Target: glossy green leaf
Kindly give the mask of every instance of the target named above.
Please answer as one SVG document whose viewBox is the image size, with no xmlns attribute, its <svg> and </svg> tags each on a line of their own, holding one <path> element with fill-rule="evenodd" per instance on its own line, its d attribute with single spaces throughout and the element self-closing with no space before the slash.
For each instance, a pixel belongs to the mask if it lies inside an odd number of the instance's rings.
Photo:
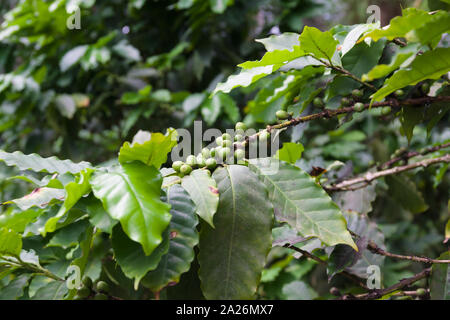
<svg viewBox="0 0 450 320">
<path fill-rule="evenodd" d="M 141 131 L 134 138 L 132 143 L 126 142 L 124 143 L 119 152 L 119 162 L 124 163 L 131 162 L 136 160 L 140 161 L 149 166 L 153 166 L 158 169 L 167 161 L 167 155 L 177 143 L 177 132 L 173 129 L 168 129 L 166 134 L 164 135 L 160 133 L 148 133 Z"/>
<path fill-rule="evenodd" d="M 441 39 L 442 34 L 446 33 L 450 31 L 450 13 L 441 11 L 436 13 L 432 15 L 430 19 L 418 28 L 411 31 L 407 33 L 405 37 L 407 41 L 414 41 L 419 42 L 423 44 L 429 45 L 433 48 L 438 44 Z"/>
<path fill-rule="evenodd" d="M 431 300 L 450 300 L 450 264 L 433 264 L 432 269 L 430 290 Z M 450 260 L 450 252 L 444 252 L 439 258 L 439 260 Z"/>
<path fill-rule="evenodd" d="M 37 188 L 31 193 L 21 198 L 16 199 L 5 202 L 5 204 L 9 204 L 13 203 L 17 205 L 21 210 L 27 210 L 33 207 L 44 208 L 51 204 L 64 200 L 66 192 L 62 189 L 50 188 L 44 187 L 42 188 Z"/>
<path fill-rule="evenodd" d="M 384 86 L 371 96 L 373 101 L 380 101 L 388 95 L 397 90 L 407 86 L 414 85 L 421 81 L 428 79 L 437 79 L 448 72 L 450 72 L 450 48 L 438 48 L 432 51 L 428 51 L 417 57 L 415 59 L 411 64 L 408 69 L 402 69 L 393 74 L 390 78 L 386 80 Z"/>
<path fill-rule="evenodd" d="M 1 228 L 0 231 L 0 255 L 19 256 L 21 252 L 22 248 L 22 240 L 21 235 L 12 230 L 9 230 L 5 228 Z"/>
<path fill-rule="evenodd" d="M 389 40 L 393 40 L 394 38 L 405 37 L 407 33 L 419 27 L 432 19 L 432 16 L 428 12 L 416 9 L 417 8 L 408 8 L 403 11 L 403 15 L 394 18 L 390 21 L 390 25 L 381 29 L 375 30 L 367 34 L 359 40 L 361 41 L 367 38 L 370 38 L 375 41 L 385 37 Z"/>
<path fill-rule="evenodd" d="M 31 170 L 37 172 L 57 173 L 62 174 L 69 172 L 73 174 L 77 173 L 83 170 L 88 168 L 92 168 L 91 164 L 87 162 L 74 163 L 69 160 L 60 160 L 55 157 L 43 158 L 36 154 L 32 154 L 26 155 L 19 151 L 8 153 L 0 149 L 0 160 L 5 162 L 9 166 L 15 166 L 22 170 Z"/>
<path fill-rule="evenodd" d="M 388 75 L 394 71 L 401 67 L 404 68 L 408 66 L 411 62 L 414 54 L 415 54 L 419 46 L 415 45 L 409 45 L 404 48 L 400 48 L 397 52 L 392 58 L 390 65 L 384 64 L 379 64 L 375 66 L 367 73 L 362 76 L 362 81 L 372 81 L 376 79 L 382 78 Z"/>
<path fill-rule="evenodd" d="M 293 164 L 297 163 L 295 162 L 300 159 L 303 151 L 304 151 L 304 146 L 300 143 L 284 143 L 282 148 L 278 150 L 275 156 L 277 159 Z"/>
<path fill-rule="evenodd" d="M 274 65 L 264 65 L 266 66 L 253 67 L 250 69 L 242 69 L 239 74 L 230 76 L 224 83 L 219 83 L 216 87 L 213 93 L 214 94 L 220 91 L 225 92 L 223 93 L 228 93 L 235 88 L 240 86 L 242 87 L 246 87 L 260 79 L 268 75 L 277 70 L 280 66 L 279 65 L 277 69 Z"/>
<path fill-rule="evenodd" d="M 220 114 L 221 110 L 221 103 L 220 98 L 217 96 L 219 95 L 215 95 L 210 98 L 206 100 L 203 104 L 201 108 L 201 112 L 203 120 L 207 123 L 208 127 L 214 124 Z"/>
<path fill-rule="evenodd" d="M 333 57 L 336 51 L 336 48 L 339 43 L 333 36 L 330 31 L 323 32 L 316 28 L 312 27 L 305 26 L 303 31 L 299 38 L 300 43 L 300 47 L 305 53 L 312 54 L 315 58 L 320 59 L 324 59 L 330 61 Z"/>
<path fill-rule="evenodd" d="M 375 22 L 377 23 L 365 24 L 360 24 L 353 28 L 346 36 L 342 44 L 341 51 L 340 49 L 341 56 L 343 56 L 347 54 L 355 45 L 360 37 L 365 33 L 369 32 L 377 28 L 379 28 L 380 22 Z"/>
<path fill-rule="evenodd" d="M 279 222 L 286 222 L 305 237 L 316 237 L 326 244 L 330 246 L 338 244 L 346 244 L 357 250 L 356 245 L 346 227 L 346 221 L 338 207 L 331 199 L 321 187 L 316 184 L 314 179 L 305 172 L 299 168 L 284 162 L 274 159 L 266 158 L 262 159 L 251 160 L 249 166 L 251 170 L 257 173 L 269 191 L 269 198 L 274 203 L 275 209 L 275 216 Z"/>
<path fill-rule="evenodd" d="M 235 299 L 250 299 L 254 297 L 268 253 L 271 247 L 271 231 L 273 216 L 273 208 L 267 197 L 267 192 L 264 186 L 258 179 L 247 167 L 233 165 L 215 170 L 213 177 L 217 182 L 220 194 L 220 202 L 219 209 L 215 217 L 215 230 L 208 225 L 204 224 L 200 235 L 200 252 L 198 257 L 200 266 L 199 275 L 204 296 L 208 299 L 218 299 L 222 300 Z M 253 188 L 248 188 L 249 184 Z"/>
<path fill-rule="evenodd" d="M 190 198 L 189 194 L 179 185 L 174 185 L 167 189 L 167 202 L 172 206 L 170 211 L 172 218 L 169 226 L 170 236 L 170 240 L 168 252 L 162 257 L 160 262 L 155 270 L 149 272 L 142 280 L 142 284 L 150 289 L 154 292 L 158 292 L 164 287 L 178 283 L 181 275 L 190 269 L 191 263 L 194 259 L 194 247 L 198 244 L 199 238 L 196 228 L 198 221 L 195 211 L 195 205 Z"/>
<path fill-rule="evenodd" d="M 65 197 L 64 202 L 56 216 L 48 220 L 45 226 L 45 232 L 53 232 L 56 228 L 57 223 L 80 199 L 91 191 L 91 187 L 89 181 L 89 179 L 94 169 L 86 169 L 81 172 L 74 182 L 71 182 L 65 185 Z"/>
<path fill-rule="evenodd" d="M 32 300 L 62 300 L 68 291 L 67 284 L 63 281 L 56 281 L 54 280 L 39 289 L 34 295 Z"/>
<path fill-rule="evenodd" d="M 196 207 L 196 211 L 198 215 L 210 225 L 214 227 L 213 219 L 218 207 L 219 201 L 219 194 L 215 180 L 204 170 L 193 170 L 190 175 L 186 176 L 182 179 L 182 186 L 189 194 Z"/>
<path fill-rule="evenodd" d="M 137 289 L 142 278 L 146 275 L 148 271 L 153 270 L 157 267 L 163 255 L 166 254 L 169 248 L 169 231 L 168 229 L 163 232 L 163 241 L 154 249 L 150 255 L 146 255 L 142 249 L 142 246 L 128 237 L 119 225 L 116 225 L 113 230 L 112 235 L 112 245 L 114 252 L 114 256 L 125 275 L 129 278 L 134 279 L 134 288 Z"/>
<path fill-rule="evenodd" d="M 11 281 L 7 286 L 3 287 L 0 291 L 0 300 L 16 300 L 21 297 L 23 296 L 25 287 L 26 287 L 30 278 L 30 274 L 24 274 L 20 275 L 16 278 L 12 280 Z"/>
<path fill-rule="evenodd" d="M 41 213 L 42 215 L 42 210 L 28 209 L 30 210 L 22 211 L 17 210 L 17 211 L 6 212 L 0 215 L 0 228 L 11 229 L 19 233 L 23 232 L 28 224 L 34 221 Z"/>
<path fill-rule="evenodd" d="M 92 196 L 93 197 L 87 197 L 83 202 L 86 212 L 88 213 L 91 224 L 103 232 L 111 234 L 113 228 L 118 222 L 118 220 L 112 218 L 105 210 L 102 205 L 101 201 L 96 198 Z"/>
<path fill-rule="evenodd" d="M 169 224 L 170 218 L 169 210 L 170 206 L 162 202 L 160 198 L 162 179 L 161 175 L 158 170 L 152 166 L 148 166 L 140 162 L 134 162 L 115 167 L 108 172 L 102 171 L 96 171 L 90 180 L 92 187 L 95 196 L 102 201 L 104 207 L 111 217 L 120 221 L 123 229 L 128 236 L 134 241 L 141 243 L 146 255 L 150 255 L 153 251 L 162 241 L 162 234 Z"/>
<path fill-rule="evenodd" d="M 73 246 L 77 246 L 79 244 L 81 235 L 85 232 L 89 226 L 89 222 L 86 220 L 82 220 L 71 224 L 57 231 L 52 237 L 46 247 L 58 246 L 66 249 Z"/>
</svg>

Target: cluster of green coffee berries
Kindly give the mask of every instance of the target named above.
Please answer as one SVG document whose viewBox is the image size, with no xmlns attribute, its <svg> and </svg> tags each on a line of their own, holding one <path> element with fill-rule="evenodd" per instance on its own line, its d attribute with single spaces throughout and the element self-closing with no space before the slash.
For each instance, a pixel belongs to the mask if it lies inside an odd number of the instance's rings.
<svg viewBox="0 0 450 320">
<path fill-rule="evenodd" d="M 225 133 L 215 139 L 216 147 L 210 149 L 208 148 L 203 148 L 197 156 L 193 155 L 189 155 L 184 162 L 182 161 L 177 161 L 173 162 L 172 167 L 174 170 L 182 176 L 190 174 L 194 168 L 205 168 L 212 171 L 221 163 L 228 160 L 232 155 L 237 160 L 238 164 L 243 163 L 243 159 L 245 158 L 245 151 L 242 143 L 245 139 L 245 130 L 247 130 L 247 126 L 242 122 L 238 122 L 235 126 L 235 133 L 233 137 L 229 133 Z M 265 131 L 260 134 L 260 140 L 267 140 L 269 136 Z"/>
<path fill-rule="evenodd" d="M 94 300 L 108 300 L 108 293 L 110 289 L 109 285 L 103 281 L 98 281 L 94 283 L 91 278 L 85 277 L 82 282 L 82 287 L 77 290 L 77 294 L 75 298 L 76 300 L 87 299 L 93 297 Z"/>
</svg>

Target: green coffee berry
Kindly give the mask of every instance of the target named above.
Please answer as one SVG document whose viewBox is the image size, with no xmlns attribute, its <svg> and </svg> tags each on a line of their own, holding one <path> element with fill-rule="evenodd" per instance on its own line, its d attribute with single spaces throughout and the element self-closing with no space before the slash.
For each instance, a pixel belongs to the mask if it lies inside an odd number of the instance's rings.
<svg viewBox="0 0 450 320">
<path fill-rule="evenodd" d="M 387 115 L 391 113 L 391 107 L 383 107 L 381 110 L 381 114 L 383 115 Z"/>
<path fill-rule="evenodd" d="M 243 159 L 245 156 L 245 150 L 241 149 L 237 149 L 237 151 L 236 149 L 234 155 L 237 160 Z"/>
<path fill-rule="evenodd" d="M 102 281 L 98 281 L 96 284 L 96 291 L 99 292 L 108 292 L 110 288 L 109 289 L 109 285 L 106 282 Z"/>
<path fill-rule="evenodd" d="M 363 91 L 358 89 L 354 89 L 352 92 L 352 95 L 357 98 L 359 98 L 363 97 Z"/>
<path fill-rule="evenodd" d="M 175 161 L 172 165 L 172 167 L 175 171 L 180 172 L 180 169 L 181 167 L 184 163 L 181 161 Z"/>
<path fill-rule="evenodd" d="M 229 147 L 225 147 L 221 149 L 219 153 L 219 157 L 224 160 L 228 158 L 228 157 L 231 153 L 231 149 Z"/>
<path fill-rule="evenodd" d="M 289 115 L 287 111 L 282 110 L 278 110 L 276 113 L 276 117 L 280 120 L 284 120 L 288 119 Z"/>
<path fill-rule="evenodd" d="M 210 151 L 210 157 L 215 157 L 216 155 L 216 148 L 212 148 Z"/>
<path fill-rule="evenodd" d="M 426 82 L 421 85 L 421 90 L 424 94 L 428 94 L 429 90 L 430 90 L 430 86 L 429 83 Z"/>
<path fill-rule="evenodd" d="M 199 168 L 202 168 L 206 166 L 205 161 L 205 159 L 202 154 L 199 154 L 196 159 L 197 164 Z"/>
<path fill-rule="evenodd" d="M 201 153 L 204 159 L 210 158 L 211 156 L 211 151 L 207 148 L 203 148 Z"/>
<path fill-rule="evenodd" d="M 217 164 L 216 160 L 214 158 L 210 158 L 206 160 L 205 163 L 207 167 L 207 168 L 212 170 L 216 168 Z"/>
<path fill-rule="evenodd" d="M 222 146 L 223 140 L 223 138 L 221 137 L 217 137 L 215 141 L 217 145 L 218 146 Z"/>
<path fill-rule="evenodd" d="M 236 131 L 237 130 L 241 130 L 243 131 L 247 130 L 247 127 L 245 123 L 241 122 L 237 122 L 235 126 Z"/>
<path fill-rule="evenodd" d="M 259 136 L 259 140 L 265 142 L 263 141 L 267 141 L 270 137 L 270 133 L 266 131 L 263 131 Z"/>
<path fill-rule="evenodd" d="M 322 108 L 324 107 L 324 103 L 322 99 L 320 97 L 316 97 L 313 101 L 313 104 L 315 107 Z"/>
<path fill-rule="evenodd" d="M 234 140 L 237 142 L 244 140 L 244 139 L 243 135 L 239 134 L 237 134 L 236 136 L 235 134 Z"/>
<path fill-rule="evenodd" d="M 90 293 L 91 295 L 91 291 L 88 287 L 84 286 L 82 288 L 77 291 L 77 295 L 81 298 L 83 299 L 89 297 Z"/>
<path fill-rule="evenodd" d="M 226 140 L 231 141 L 232 139 L 231 135 L 229 133 L 225 133 L 222 135 L 222 139 L 225 141 Z"/>
<path fill-rule="evenodd" d="M 422 296 L 426 295 L 427 291 L 423 288 L 420 288 L 416 290 L 417 295 Z"/>
<path fill-rule="evenodd" d="M 84 286 L 88 288 L 91 288 L 93 284 L 93 282 L 91 278 L 89 277 L 84 277 L 83 281 L 82 281 Z"/>
<path fill-rule="evenodd" d="M 222 143 L 222 147 L 231 147 L 232 145 L 232 141 L 230 140 L 223 140 Z"/>
<path fill-rule="evenodd" d="M 196 157 L 193 155 L 189 155 L 186 159 L 186 164 L 192 167 L 196 165 L 197 165 Z"/>
<path fill-rule="evenodd" d="M 180 169 L 180 173 L 181 173 L 185 175 L 189 175 L 192 171 L 192 167 L 190 165 L 184 164 Z"/>
<path fill-rule="evenodd" d="M 398 91 L 397 89 L 394 93 L 395 96 L 398 97 L 402 97 L 404 95 L 404 91 L 400 89 Z"/>
<path fill-rule="evenodd" d="M 365 107 L 363 103 L 358 103 L 360 102 L 356 103 L 355 103 L 354 107 L 353 107 L 355 111 L 359 112 L 363 111 Z"/>
</svg>

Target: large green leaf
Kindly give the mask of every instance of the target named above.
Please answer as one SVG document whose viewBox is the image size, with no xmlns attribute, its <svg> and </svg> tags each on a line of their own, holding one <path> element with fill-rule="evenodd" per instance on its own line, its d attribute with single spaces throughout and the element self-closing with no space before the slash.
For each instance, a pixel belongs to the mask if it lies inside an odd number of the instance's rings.
<svg viewBox="0 0 450 320">
<path fill-rule="evenodd" d="M 348 210 L 360 213 L 361 214 L 369 214 L 372 210 L 372 202 L 376 199 L 377 193 L 376 195 L 375 189 L 377 182 L 375 181 L 366 187 L 358 189 L 353 191 L 349 191 L 333 192 L 333 201 L 340 207 L 343 212 Z"/>
<path fill-rule="evenodd" d="M 37 188 L 31 193 L 21 198 L 16 199 L 5 202 L 4 204 L 8 204 L 13 203 L 17 205 L 21 210 L 27 210 L 33 207 L 38 207 L 42 209 L 56 202 L 63 201 L 65 197 L 66 193 L 63 189 L 51 188 L 44 187 L 42 188 Z"/>
<path fill-rule="evenodd" d="M 185 176 L 182 180 L 182 186 L 189 194 L 192 200 L 196 205 L 197 214 L 209 224 L 214 227 L 213 219 L 219 203 L 219 194 L 216 182 L 210 176 L 206 170 L 199 169 L 192 171 L 191 175 Z"/>
<path fill-rule="evenodd" d="M 24 290 L 27 285 L 30 278 L 30 274 L 23 274 L 10 281 L 7 286 L 3 287 L 0 291 L 0 300 L 15 300 L 23 296 Z"/>
<path fill-rule="evenodd" d="M 418 190 L 416 185 L 411 180 L 407 175 L 402 174 L 398 175 L 392 175 L 386 177 L 386 183 L 388 184 L 390 196 L 393 198 L 407 210 L 413 213 L 420 213 L 425 211 L 429 208 L 423 197 L 422 193 Z"/>
<path fill-rule="evenodd" d="M 28 224 L 32 222 L 41 214 L 42 214 L 42 210 L 36 210 L 30 209 L 25 211 L 21 211 L 17 210 L 17 211 L 6 212 L 0 215 L 0 228 L 12 229 L 17 232 L 22 233 L 25 229 Z"/>
<path fill-rule="evenodd" d="M 405 37 L 407 33 L 419 27 L 432 19 L 432 16 L 428 12 L 416 9 L 417 8 L 408 8 L 403 11 L 403 16 L 399 16 L 394 18 L 390 21 L 390 25 L 381 29 L 377 29 L 367 34 L 359 40 L 361 41 L 367 38 L 370 38 L 375 41 L 385 37 L 389 40 L 400 37 Z"/>
<path fill-rule="evenodd" d="M 275 157 L 280 160 L 293 164 L 295 164 L 297 160 L 301 158 L 302 153 L 304 150 L 303 144 L 299 143 L 284 143 L 282 148 L 278 150 Z"/>
<path fill-rule="evenodd" d="M 235 88 L 241 86 L 246 87 L 260 79 L 270 74 L 278 69 L 281 65 L 277 67 L 273 65 L 264 65 L 266 66 L 253 67 L 250 69 L 242 69 L 239 74 L 230 76 L 228 78 L 225 83 L 219 83 L 216 87 L 213 93 L 214 94 L 220 91 L 225 92 L 223 93 L 228 93 Z"/>
<path fill-rule="evenodd" d="M 6 229 L 7 228 L 3 228 L 1 229 L 0 230 L 0 255 L 2 255 L 19 256 L 22 249 L 22 239 L 20 235 L 21 234 L 16 233 L 15 231 Z"/>
<path fill-rule="evenodd" d="M 69 183 L 65 185 L 65 197 L 64 202 L 56 216 L 48 220 L 45 226 L 45 232 L 53 232 L 56 228 L 57 222 L 77 203 L 79 199 L 87 194 L 91 191 L 91 187 L 89 181 L 89 179 L 94 169 L 84 169 L 76 179 L 76 181 Z"/>
<path fill-rule="evenodd" d="M 450 48 L 438 48 L 434 50 L 426 52 L 422 55 L 419 56 L 413 61 L 408 69 L 403 69 L 399 70 L 386 80 L 384 86 L 372 95 L 372 101 L 380 101 L 388 95 L 397 90 L 407 86 L 414 85 L 421 81 L 428 79 L 437 79 L 448 72 L 450 72 Z"/>
<path fill-rule="evenodd" d="M 195 211 L 195 205 L 190 198 L 188 193 L 179 185 L 174 185 L 167 189 L 167 202 L 172 206 L 170 211 L 172 218 L 169 226 L 170 236 L 170 240 L 168 252 L 162 257 L 160 262 L 155 270 L 149 272 L 142 280 L 142 284 L 151 289 L 153 292 L 157 292 L 168 285 L 172 285 L 178 283 L 181 275 L 189 270 L 191 263 L 194 259 L 194 248 L 198 243 L 199 238 L 196 228 L 198 221 Z"/>
<path fill-rule="evenodd" d="M 274 159 L 267 158 L 261 159 L 251 160 L 249 167 L 260 176 L 261 181 L 266 185 L 269 191 L 269 198 L 274 203 L 275 209 L 275 215 L 278 221 L 288 223 L 305 237 L 316 237 L 329 246 L 335 245 L 340 243 L 349 245 L 356 250 L 358 249 L 346 227 L 346 221 L 338 207 L 331 199 L 321 187 L 316 184 L 314 179 L 305 172 L 299 168 L 284 162 Z"/>
<path fill-rule="evenodd" d="M 87 162 L 74 163 L 69 160 L 61 160 L 56 157 L 43 158 L 36 154 L 32 154 L 26 155 L 19 151 L 8 153 L 0 149 L 0 160 L 5 162 L 9 166 L 17 166 L 21 170 L 31 170 L 37 172 L 57 173 L 62 174 L 69 172 L 74 174 L 88 168 L 92 168 L 91 164 Z"/>
<path fill-rule="evenodd" d="M 124 143 L 119 152 L 119 162 L 124 163 L 131 162 L 136 160 L 140 161 L 149 166 L 153 166 L 158 169 L 167 161 L 167 155 L 177 143 L 177 132 L 173 129 L 168 129 L 166 134 L 164 135 L 160 133 L 151 133 L 140 131 L 138 133 L 134 138 L 132 143 L 126 142 Z"/>
<path fill-rule="evenodd" d="M 145 254 L 150 255 L 155 248 L 162 242 L 161 234 L 166 229 L 169 224 L 170 218 L 170 206 L 162 202 L 160 198 L 162 179 L 161 175 L 157 169 L 139 162 L 132 162 L 115 167 L 108 171 L 96 171 L 90 180 L 94 194 L 97 198 L 101 200 L 106 211 L 115 219 L 120 220 L 123 229 L 128 236 L 133 240 L 140 243 L 143 247 Z"/>
<path fill-rule="evenodd" d="M 140 244 L 132 240 L 125 234 L 120 226 L 116 225 L 113 229 L 112 236 L 112 245 L 115 257 L 122 270 L 127 277 L 135 280 L 134 285 L 136 291 L 140 281 L 146 275 L 148 271 L 153 270 L 157 267 L 163 255 L 167 253 L 169 246 L 169 235 L 168 228 L 163 234 L 163 241 L 158 246 L 150 255 L 145 255 Z"/>
<path fill-rule="evenodd" d="M 372 81 L 384 77 L 388 75 L 400 67 L 406 68 L 411 62 L 411 57 L 417 52 L 418 46 L 414 44 L 415 45 L 409 45 L 404 48 L 400 48 L 392 58 L 390 65 L 384 64 L 379 64 L 375 66 L 367 73 L 362 76 L 362 81 Z"/>
<path fill-rule="evenodd" d="M 299 38 L 300 44 L 300 49 L 306 53 L 311 54 L 316 58 L 331 61 L 336 51 L 336 48 L 339 43 L 333 36 L 330 31 L 323 32 L 316 28 L 312 27 L 305 26 L 303 31 Z"/>
<path fill-rule="evenodd" d="M 406 34 L 406 39 L 409 41 L 414 41 L 419 42 L 423 44 L 429 45 L 434 48 L 438 44 L 441 39 L 442 34 L 450 31 L 450 13 L 441 11 L 436 13 L 432 15 L 430 19 L 418 28 L 411 31 Z"/>
<path fill-rule="evenodd" d="M 67 284 L 63 281 L 51 281 L 51 282 L 42 287 L 38 290 L 36 292 L 32 300 L 62 300 L 68 291 Z"/>
<path fill-rule="evenodd" d="M 450 264 L 433 264 L 432 269 L 431 282 L 430 289 L 431 299 L 436 300 L 450 300 Z M 440 256 L 438 260 L 450 260 L 450 252 L 447 251 Z"/>
<path fill-rule="evenodd" d="M 200 236 L 199 271 L 204 296 L 208 299 L 251 299 L 255 294 L 268 253 L 271 247 L 271 231 L 273 216 L 273 207 L 268 199 L 267 192 L 263 184 L 258 179 L 247 167 L 233 165 L 217 169 L 212 177 L 217 181 L 220 194 L 220 206 L 215 218 L 215 230 L 204 223 Z"/>
</svg>

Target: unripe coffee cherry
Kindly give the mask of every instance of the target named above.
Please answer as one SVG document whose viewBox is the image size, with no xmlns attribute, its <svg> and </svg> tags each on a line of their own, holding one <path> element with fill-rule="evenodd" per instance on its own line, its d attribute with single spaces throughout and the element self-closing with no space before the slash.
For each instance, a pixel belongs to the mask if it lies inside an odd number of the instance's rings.
<svg viewBox="0 0 450 320">
<path fill-rule="evenodd" d="M 357 102 L 359 103 L 355 103 L 354 108 L 355 111 L 359 112 L 363 111 L 365 107 L 363 103 Z"/>
<path fill-rule="evenodd" d="M 245 123 L 241 122 L 237 122 L 235 126 L 236 131 L 237 130 L 241 130 L 243 131 L 247 130 L 247 127 Z"/>
<path fill-rule="evenodd" d="M 222 146 L 223 138 L 221 137 L 217 137 L 215 141 L 217 145 L 218 146 Z"/>
<path fill-rule="evenodd" d="M 359 98 L 363 97 L 363 91 L 358 89 L 354 89 L 352 92 L 352 95 L 357 98 Z"/>
<path fill-rule="evenodd" d="M 205 159 L 202 154 L 199 154 L 196 159 L 198 167 L 201 168 L 205 167 L 206 166 L 205 161 Z"/>
<path fill-rule="evenodd" d="M 215 157 L 217 152 L 216 153 L 216 148 L 212 148 L 210 151 L 210 155 L 211 157 Z"/>
<path fill-rule="evenodd" d="M 192 167 L 190 165 L 184 164 L 180 169 L 180 173 L 185 174 L 183 175 L 187 175 L 191 173 L 192 171 Z"/>
<path fill-rule="evenodd" d="M 222 139 L 225 141 L 226 140 L 231 141 L 232 139 L 231 135 L 229 133 L 225 133 L 222 135 Z"/>
<path fill-rule="evenodd" d="M 245 150 L 241 149 L 237 149 L 237 151 L 236 149 L 234 155 L 237 160 L 240 160 L 244 158 L 245 156 Z"/>
<path fill-rule="evenodd" d="M 175 161 L 172 165 L 172 167 L 175 171 L 180 172 L 180 169 L 181 167 L 184 163 L 181 161 Z"/>
<path fill-rule="evenodd" d="M 421 85 L 421 90 L 424 94 L 428 94 L 428 93 L 430 89 L 430 85 L 426 82 Z"/>
<path fill-rule="evenodd" d="M 207 168 L 212 170 L 216 168 L 217 164 L 216 160 L 214 158 L 210 158 L 205 161 Z"/>
<path fill-rule="evenodd" d="M 288 119 L 289 115 L 287 111 L 282 110 L 278 110 L 276 113 L 276 117 L 280 120 L 284 120 Z"/>
<path fill-rule="evenodd" d="M 228 157 L 231 153 L 231 149 L 229 147 L 225 147 L 221 149 L 219 153 L 219 157 L 224 160 L 228 158 Z"/>
<path fill-rule="evenodd" d="M 109 289 L 109 285 L 106 282 L 102 281 L 98 281 L 96 285 L 96 291 L 99 292 L 108 292 L 110 288 Z"/>
<path fill-rule="evenodd" d="M 231 147 L 232 145 L 232 141 L 230 140 L 223 140 L 222 143 L 222 147 Z"/>
<path fill-rule="evenodd" d="M 426 295 L 427 292 L 426 291 L 424 288 L 420 288 L 416 290 L 416 292 L 418 296 L 422 296 Z"/>
<path fill-rule="evenodd" d="M 197 165 L 196 157 L 193 155 L 189 155 L 186 159 L 186 164 L 192 167 L 196 165 Z"/>
<path fill-rule="evenodd" d="M 324 103 L 322 99 L 318 97 L 316 97 L 313 101 L 313 105 L 318 108 L 322 108 L 324 107 Z"/>
<path fill-rule="evenodd" d="M 91 291 L 88 287 L 84 286 L 82 288 L 77 291 L 77 295 L 81 298 L 83 299 L 88 297 L 91 293 Z"/>
<path fill-rule="evenodd" d="M 207 159 L 211 157 L 211 151 L 207 148 L 203 148 L 201 153 L 204 159 Z"/>
<path fill-rule="evenodd" d="M 404 91 L 400 89 L 398 90 L 396 90 L 394 94 L 396 97 L 402 97 L 404 95 Z"/>
<path fill-rule="evenodd" d="M 381 111 L 382 116 L 383 115 L 387 115 L 391 113 L 391 107 L 386 106 L 388 107 L 383 107 Z"/>
<path fill-rule="evenodd" d="M 263 131 L 259 136 L 259 140 L 263 142 L 268 140 L 270 137 L 270 133 L 266 131 Z"/>
<path fill-rule="evenodd" d="M 244 140 L 244 137 L 242 135 L 238 134 L 236 136 L 235 134 L 234 140 L 237 142 Z"/>
<path fill-rule="evenodd" d="M 83 285 L 88 288 L 91 288 L 93 284 L 93 282 L 91 278 L 89 277 L 84 277 L 83 281 Z"/>
</svg>

